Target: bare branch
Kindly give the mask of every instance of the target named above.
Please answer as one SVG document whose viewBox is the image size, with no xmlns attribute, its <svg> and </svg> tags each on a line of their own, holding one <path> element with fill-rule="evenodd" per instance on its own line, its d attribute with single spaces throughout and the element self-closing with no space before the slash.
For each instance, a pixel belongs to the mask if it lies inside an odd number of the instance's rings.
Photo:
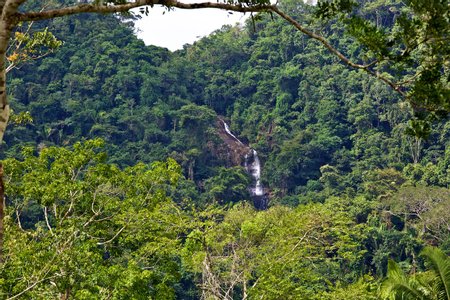
<svg viewBox="0 0 450 300">
<path fill-rule="evenodd" d="M 223 295 L 223 290 L 220 285 L 219 281 L 216 277 L 214 273 L 211 269 L 212 264 L 211 259 L 207 251 L 205 257 L 202 264 L 202 283 L 201 287 L 203 296 L 202 298 L 209 299 L 208 293 L 212 293 L 212 296 L 217 299 L 227 299 Z"/>
<path fill-rule="evenodd" d="M 62 224 L 62 223 L 69 215 L 72 211 L 76 197 L 79 191 L 77 191 L 73 192 L 72 189 L 69 194 L 70 194 L 70 197 L 71 201 L 68 209 L 62 218 L 61 218 L 59 223 Z"/>
<path fill-rule="evenodd" d="M 6 300 L 12 300 L 18 298 L 27 292 L 32 289 L 37 285 L 49 279 L 56 277 L 57 276 L 52 276 L 50 277 L 46 277 L 34 282 L 25 289 L 23 290 L 19 293 L 9 298 L 6 298 Z"/>
<path fill-rule="evenodd" d="M 158 5 L 183 9 L 194 9 L 211 8 L 241 12 L 259 12 L 271 10 L 274 6 L 270 5 L 266 5 L 244 6 L 240 4 L 236 5 L 232 4 L 208 2 L 200 3 L 184 3 L 173 0 L 137 0 L 126 4 L 112 5 L 81 4 L 73 6 L 39 12 L 18 13 L 15 18 L 15 22 L 32 21 L 48 19 L 65 16 L 82 13 L 101 13 L 105 14 L 110 13 L 115 13 L 126 12 L 131 9 L 148 5 L 152 6 L 154 5 Z"/>
<path fill-rule="evenodd" d="M 49 230 L 52 236 L 54 235 L 54 234 L 50 225 L 48 218 L 47 206 L 45 206 L 44 209 L 44 214 L 47 227 Z"/>
<path fill-rule="evenodd" d="M 102 245 L 107 244 L 111 242 L 120 235 L 120 234 L 125 228 L 125 226 L 123 226 L 110 240 L 103 242 L 98 242 L 97 245 Z"/>
<path fill-rule="evenodd" d="M 21 223 L 20 217 L 20 213 L 18 208 L 16 208 L 16 217 L 19 228 L 20 228 L 23 232 L 24 230 Z"/>
<path fill-rule="evenodd" d="M 13 69 L 19 69 L 21 68 L 16 66 L 19 64 L 15 63 L 11 63 L 5 70 L 6 73 L 10 72 Z M 30 58 L 30 60 L 37 60 L 41 58 L 45 57 L 50 54 L 54 52 L 50 51 L 41 55 L 35 56 Z M 26 62 L 24 61 L 20 62 L 22 63 Z"/>
<path fill-rule="evenodd" d="M 57 207 L 56 203 L 53 203 L 53 209 L 55 218 L 59 219 L 58 218 Z"/>
</svg>

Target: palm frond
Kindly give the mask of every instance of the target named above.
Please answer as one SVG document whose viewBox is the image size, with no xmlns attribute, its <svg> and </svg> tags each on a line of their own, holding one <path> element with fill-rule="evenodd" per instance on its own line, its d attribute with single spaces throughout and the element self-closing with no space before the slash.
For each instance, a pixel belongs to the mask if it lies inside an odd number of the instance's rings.
<svg viewBox="0 0 450 300">
<path fill-rule="evenodd" d="M 432 247 L 425 247 L 421 254 L 421 255 L 425 257 L 430 264 L 431 268 L 434 272 L 436 276 L 434 284 L 437 292 L 437 300 L 450 300 L 450 258 L 444 253 L 440 249 Z"/>
<path fill-rule="evenodd" d="M 417 288 L 419 284 L 413 279 L 408 278 L 405 274 L 401 269 L 399 265 L 392 260 L 388 260 L 388 266 L 387 279 L 382 283 L 381 290 L 381 295 L 382 299 L 397 300 L 403 300 L 407 299 L 422 300 L 429 299 L 426 294 L 422 292 L 420 288 Z"/>
</svg>

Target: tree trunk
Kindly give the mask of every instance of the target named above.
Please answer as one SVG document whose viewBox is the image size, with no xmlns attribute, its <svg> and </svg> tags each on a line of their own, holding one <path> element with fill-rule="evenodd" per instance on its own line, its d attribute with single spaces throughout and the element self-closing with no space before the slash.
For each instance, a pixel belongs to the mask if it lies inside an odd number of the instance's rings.
<svg viewBox="0 0 450 300">
<path fill-rule="evenodd" d="M 4 187 L 3 178 L 3 166 L 0 162 L 0 263 L 3 263 L 3 246 L 4 228 L 3 223 L 4 217 L 5 197 Z"/>
<path fill-rule="evenodd" d="M 192 180 L 193 182 L 194 180 L 194 168 L 195 160 L 193 160 L 189 162 L 188 169 L 188 179 Z"/>
<path fill-rule="evenodd" d="M 1 20 L 0 23 L 0 145 L 1 145 L 6 128 L 9 118 L 10 111 L 9 106 L 7 99 L 6 86 L 6 70 L 5 65 L 6 61 L 6 52 L 11 31 L 7 22 Z"/>
<path fill-rule="evenodd" d="M 411 156 L 414 164 L 418 164 L 420 160 L 421 149 L 421 145 L 422 139 L 419 137 L 414 137 L 413 141 L 412 139 L 410 140 Z"/>
<path fill-rule="evenodd" d="M 5 66 L 6 60 L 6 52 L 8 44 L 11 31 L 11 24 L 4 20 L 5 17 L 4 6 L 2 6 L 1 18 L 0 23 L 0 148 L 3 141 L 4 132 L 5 132 L 9 118 L 10 111 L 7 99 L 6 86 L 6 70 Z M 4 224 L 5 196 L 3 178 L 3 167 L 0 162 L 0 264 L 3 263 L 3 251 L 4 229 Z"/>
<path fill-rule="evenodd" d="M 68 300 L 70 295 L 70 288 L 68 288 L 66 289 L 64 294 L 61 294 L 61 295 L 60 299 L 63 300 Z"/>
</svg>

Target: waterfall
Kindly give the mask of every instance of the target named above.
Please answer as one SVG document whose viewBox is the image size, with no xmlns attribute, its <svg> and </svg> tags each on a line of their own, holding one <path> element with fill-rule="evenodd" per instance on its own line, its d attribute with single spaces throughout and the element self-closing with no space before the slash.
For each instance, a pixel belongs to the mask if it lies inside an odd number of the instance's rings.
<svg viewBox="0 0 450 300">
<path fill-rule="evenodd" d="M 253 161 L 249 166 L 247 160 L 248 160 L 248 156 L 246 155 L 246 166 L 247 171 L 251 174 L 255 181 L 255 186 L 251 188 L 251 192 L 252 196 L 263 196 L 264 194 L 263 187 L 260 181 L 261 171 L 261 166 L 259 158 L 256 150 L 252 149 L 251 148 L 253 159 Z"/>
<path fill-rule="evenodd" d="M 230 136 L 240 144 L 244 146 L 244 144 L 231 132 L 229 127 L 227 123 L 225 121 L 221 120 L 224 126 L 224 128 L 227 134 Z"/>
<path fill-rule="evenodd" d="M 224 129 L 227 135 L 240 145 L 245 147 L 246 151 L 248 150 L 247 154 L 245 154 L 244 166 L 247 172 L 253 177 L 254 183 L 249 189 L 251 195 L 254 201 L 255 205 L 258 209 L 267 209 L 268 199 L 264 192 L 264 188 L 261 182 L 261 163 L 256 150 L 251 148 L 246 145 L 235 136 L 231 131 L 228 125 L 224 120 L 220 119 L 223 124 Z"/>
</svg>

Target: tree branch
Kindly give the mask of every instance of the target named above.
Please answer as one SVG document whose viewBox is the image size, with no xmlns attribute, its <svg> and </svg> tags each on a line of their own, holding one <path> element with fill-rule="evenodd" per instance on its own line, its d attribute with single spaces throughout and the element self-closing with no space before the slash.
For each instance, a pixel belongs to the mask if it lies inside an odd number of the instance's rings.
<svg viewBox="0 0 450 300">
<path fill-rule="evenodd" d="M 15 41 L 10 43 L 10 44 L 6 51 L 6 54 L 9 54 L 12 50 L 13 47 L 15 47 L 15 51 L 19 52 L 22 47 L 23 40 L 19 40 L 16 44 L 17 39 L 15 39 Z M 11 61 L 9 65 L 6 68 L 6 73 L 10 72 L 12 69 L 17 68 L 18 62 L 12 61 Z M 25 36 L 30 36 L 30 33 L 32 28 L 34 24 L 34 20 L 28 24 L 26 31 L 24 33 Z M 42 55 L 39 55 L 35 57 L 30 57 L 31 60 L 33 60 L 41 58 L 54 51 L 48 51 Z M 48 5 L 44 5 L 44 7 L 40 11 L 44 11 Z M 26 59 L 22 61 L 23 62 L 27 61 L 26 60 Z M 7 60 L 9 61 L 8 57 Z"/>
<path fill-rule="evenodd" d="M 16 217 L 19 228 L 20 228 L 23 232 L 24 230 L 21 223 L 20 217 L 20 213 L 18 208 L 16 208 Z"/>
<path fill-rule="evenodd" d="M 384 82 L 388 85 L 395 91 L 403 97 L 407 95 L 401 90 L 401 86 L 398 84 L 381 75 L 381 74 L 370 69 L 370 67 L 377 63 L 377 60 L 371 63 L 366 65 L 358 64 L 353 62 L 338 50 L 329 43 L 324 37 L 317 34 L 309 30 L 304 27 L 294 19 L 288 15 L 281 11 L 275 6 L 271 6 L 270 10 L 274 12 L 287 21 L 296 28 L 296 29 L 310 37 L 317 40 L 323 44 L 328 50 L 346 64 L 353 68 L 362 70 Z"/>
<path fill-rule="evenodd" d="M 32 21 L 48 19 L 82 13 L 113 13 L 126 12 L 133 8 L 149 5 L 151 6 L 156 5 L 184 9 L 193 9 L 212 8 L 245 13 L 248 12 L 257 12 L 272 11 L 288 22 L 301 32 L 310 37 L 319 41 L 333 54 L 346 64 L 355 69 L 360 69 L 382 81 L 388 85 L 403 97 L 407 95 L 401 89 L 401 85 L 389 79 L 370 68 L 379 61 L 365 65 L 356 63 L 352 61 L 328 42 L 324 37 L 309 30 L 304 27 L 294 19 L 280 10 L 276 5 L 257 5 L 251 6 L 240 4 L 231 4 L 214 2 L 194 3 L 185 3 L 174 0 L 135 0 L 135 1 L 117 5 L 107 5 L 81 4 L 68 7 L 43 11 L 37 12 L 17 13 L 14 20 L 16 22 Z"/>
<path fill-rule="evenodd" d="M 120 235 L 120 234 L 125 228 L 125 226 L 123 226 L 110 240 L 103 242 L 98 242 L 97 245 L 104 245 L 110 243 L 116 238 Z"/>
<path fill-rule="evenodd" d="M 17 294 L 11 297 L 5 299 L 8 300 L 12 300 L 18 298 L 27 292 L 32 289 L 37 285 L 47 280 L 55 277 L 56 276 L 53 276 L 49 277 L 45 277 L 39 280 L 34 282 L 26 288 Z"/>
<path fill-rule="evenodd" d="M 107 5 L 81 4 L 68 7 L 37 12 L 17 13 L 15 18 L 15 22 L 34 21 L 48 19 L 82 13 L 102 13 L 104 14 L 126 12 L 133 8 L 149 5 L 151 6 L 158 5 L 183 9 L 193 9 L 212 8 L 240 12 L 244 13 L 247 12 L 257 12 L 268 11 L 276 6 L 267 5 L 244 6 L 240 4 L 237 5 L 233 4 L 207 2 L 201 3 L 184 3 L 173 0 L 136 0 L 136 1 L 118 5 Z"/>
<path fill-rule="evenodd" d="M 17 294 L 8 298 L 5 299 L 8 300 L 12 300 L 18 298 L 39 284 L 49 279 L 57 277 L 56 275 L 45 277 L 50 273 L 51 269 L 51 268 L 54 264 L 55 259 L 59 256 L 56 253 L 41 269 L 41 274 L 43 274 L 41 278 L 41 279 L 35 281 L 26 288 Z"/>
<path fill-rule="evenodd" d="M 4 2 L 4 4 L 1 11 L 1 16 L 3 20 L 5 20 L 9 17 L 16 12 L 20 5 L 21 5 L 27 0 L 7 0 L 2 2 Z"/>
<path fill-rule="evenodd" d="M 44 209 L 44 215 L 47 227 L 49 230 L 52 236 L 54 236 L 54 234 L 50 225 L 48 217 L 47 206 L 45 206 Z"/>
</svg>

